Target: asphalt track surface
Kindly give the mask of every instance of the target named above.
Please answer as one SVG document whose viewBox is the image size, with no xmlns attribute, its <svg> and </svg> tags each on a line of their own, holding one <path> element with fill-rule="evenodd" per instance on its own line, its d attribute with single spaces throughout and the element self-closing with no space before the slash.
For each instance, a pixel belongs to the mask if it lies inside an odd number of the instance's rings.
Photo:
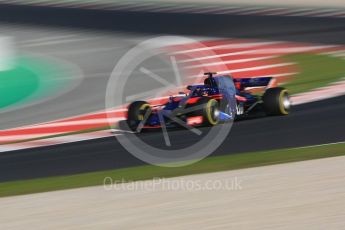
<svg viewBox="0 0 345 230">
<path fill-rule="evenodd" d="M 78 33 L 78 39 L 85 38 L 83 43 L 74 44 L 68 43 L 62 45 L 58 43 L 52 46 L 39 44 L 23 47 L 20 51 L 37 53 L 65 59 L 82 67 L 84 76 L 73 90 L 35 105 L 1 113 L 1 128 L 5 128 L 58 118 L 63 110 L 65 115 L 74 115 L 99 109 L 104 105 L 104 95 L 102 90 L 117 58 L 141 40 L 156 34 L 169 34 L 253 38 L 323 43 L 344 44 L 345 38 L 345 19 L 302 18 L 245 16 L 218 16 L 174 14 L 146 13 L 135 14 L 126 12 L 104 13 L 96 11 L 82 12 L 76 9 L 65 10 L 57 9 L 42 9 L 22 7 L 15 7 L 0 5 L 0 20 L 4 23 L 1 28 L 9 35 L 13 35 L 16 39 L 31 40 L 39 39 L 43 33 L 53 33 L 53 37 L 61 36 L 61 33 Z M 227 139 L 213 155 L 229 154 L 289 147 L 297 147 L 341 141 L 345 141 L 345 96 L 296 107 L 290 117 L 271 117 L 238 122 L 234 126 Z M 145 164 L 133 157 L 118 144 L 115 138 L 106 138 L 96 140 L 0 154 L 0 181 L 7 181 L 60 175 L 64 175 L 140 165 Z M 178 146 L 195 140 L 188 131 L 179 130 L 170 133 Z M 163 143 L 162 134 L 157 132 L 142 135 L 147 142 Z M 87 56 L 82 51 L 91 48 L 99 50 Z M 117 49 L 115 53 L 103 51 L 110 47 Z M 64 18 L 58 17 L 63 12 Z"/>
<path fill-rule="evenodd" d="M 340 97 L 329 100 L 322 101 L 295 107 L 291 115 L 284 117 L 270 117 L 254 119 L 235 123 L 230 134 L 224 142 L 212 155 L 217 155 L 232 154 L 251 151 L 256 151 L 292 147 L 299 147 L 324 143 L 339 142 L 345 140 L 345 97 Z M 94 140 L 28 150 L 4 153 L 0 154 L 0 181 L 6 181 L 22 179 L 36 178 L 46 176 L 67 175 L 79 173 L 135 166 L 145 164 L 127 152 L 117 141 L 114 137 L 100 139 Z M 168 132 L 173 141 L 173 146 L 177 147 L 198 140 L 189 131 L 179 130 Z M 143 140 L 156 144 L 160 142 L 163 148 L 164 141 L 160 132 L 149 132 L 141 135 Z"/>
</svg>

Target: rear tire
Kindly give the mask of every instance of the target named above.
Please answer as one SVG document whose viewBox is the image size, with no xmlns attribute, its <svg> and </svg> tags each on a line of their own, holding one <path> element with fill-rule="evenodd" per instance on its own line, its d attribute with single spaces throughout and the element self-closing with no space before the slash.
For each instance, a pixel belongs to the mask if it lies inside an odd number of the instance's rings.
<svg viewBox="0 0 345 230">
<path fill-rule="evenodd" d="M 284 88 L 280 87 L 275 87 L 277 88 L 273 88 L 267 89 L 263 96 L 263 103 L 265 111 L 267 115 L 288 115 L 290 111 L 291 104 L 288 91 Z"/>
<path fill-rule="evenodd" d="M 139 124 L 139 123 L 143 121 L 145 115 L 148 110 L 151 110 L 151 108 L 150 104 L 145 101 L 135 101 L 128 106 L 127 123 L 128 126 L 131 131 L 136 131 Z"/>
</svg>

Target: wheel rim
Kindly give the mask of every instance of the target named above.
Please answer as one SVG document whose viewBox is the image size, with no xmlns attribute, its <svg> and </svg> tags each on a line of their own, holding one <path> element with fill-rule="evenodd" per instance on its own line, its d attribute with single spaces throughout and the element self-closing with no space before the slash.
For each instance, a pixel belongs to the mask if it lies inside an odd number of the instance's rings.
<svg viewBox="0 0 345 230">
<path fill-rule="evenodd" d="M 284 95 L 283 100 L 283 105 L 285 110 L 288 111 L 289 111 L 291 107 L 291 103 L 290 99 L 288 95 Z"/>
<path fill-rule="evenodd" d="M 150 105 L 148 104 L 143 104 L 139 109 L 137 119 L 139 121 L 143 121 L 144 119 L 144 117 L 146 113 L 150 108 Z"/>
<path fill-rule="evenodd" d="M 211 123 L 213 125 L 217 124 L 219 120 L 220 111 L 218 107 L 218 102 L 214 100 L 210 100 L 208 103 L 207 110 L 208 110 L 207 112 L 209 123 Z"/>
<path fill-rule="evenodd" d="M 220 112 L 218 108 L 217 107 L 213 107 L 211 112 L 213 120 L 218 120 L 219 118 L 219 114 Z"/>
<path fill-rule="evenodd" d="M 285 90 L 283 90 L 280 95 L 280 107 L 281 113 L 285 115 L 289 114 L 289 111 L 291 107 L 291 103 L 289 95 L 287 91 Z"/>
</svg>

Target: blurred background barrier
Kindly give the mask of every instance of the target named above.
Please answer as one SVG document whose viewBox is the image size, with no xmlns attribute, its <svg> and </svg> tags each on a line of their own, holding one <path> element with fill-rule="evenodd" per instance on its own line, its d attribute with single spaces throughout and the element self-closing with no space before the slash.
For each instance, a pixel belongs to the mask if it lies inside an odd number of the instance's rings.
<svg viewBox="0 0 345 230">
<path fill-rule="evenodd" d="M 62 6 L 56 1 L 49 1 L 50 4 L 44 4 L 48 1 L 33 1 L 20 5 L 21 1 L 0 1 L 0 21 L 8 23 L 19 23 L 39 25 L 71 27 L 113 31 L 122 32 L 129 32 L 151 34 L 167 34 L 194 35 L 212 37 L 230 37 L 263 38 L 267 39 L 309 42 L 342 44 L 343 40 L 338 31 L 343 30 L 345 18 L 341 17 L 304 17 L 302 14 L 294 11 L 294 15 L 301 15 L 296 17 L 286 16 L 281 17 L 280 13 L 273 13 L 263 16 L 259 13 L 250 14 L 254 12 L 249 9 L 249 15 L 247 8 L 243 13 L 243 7 L 236 13 L 227 10 L 224 13 L 218 14 L 218 8 L 214 9 L 214 14 L 210 14 L 211 10 L 199 10 L 199 8 L 193 8 L 182 5 L 175 7 L 173 11 L 160 11 L 160 5 L 155 6 L 157 11 L 153 10 L 151 5 L 145 7 L 141 4 L 130 7 L 125 6 L 121 7 L 111 7 L 107 5 L 100 7 L 92 2 L 70 1 Z M 341 15 L 345 12 L 337 10 L 330 15 Z M 308 14 L 316 12 L 306 10 Z M 88 7 L 81 8 L 81 5 Z"/>
<path fill-rule="evenodd" d="M 326 8 L 335 7 L 345 7 L 345 2 L 342 0 L 331 0 L 327 1 L 317 0 L 307 0 L 303 1 L 297 0 L 279 1 L 275 0 L 213 0 L 212 3 L 215 4 L 227 4 L 246 5 L 269 6 L 267 5 L 274 6 L 280 6 L 284 7 L 287 6 L 294 7 L 298 6 L 309 7 L 328 7 Z M 203 0 L 160 0 L 156 2 L 167 2 L 188 3 L 208 3 L 211 1 Z"/>
<path fill-rule="evenodd" d="M 283 6 L 299 6 L 320 7 L 345 7 L 345 2 L 342 0 L 331 0 L 327 1 L 317 0 L 307 0 L 303 1 L 297 0 L 279 1 L 275 0 L 213 0 L 212 3 L 217 4 L 221 3 L 224 4 L 231 4 L 246 5 L 244 4 L 253 5 L 262 5 Z M 159 2 L 169 2 L 190 3 L 209 3 L 209 1 L 205 0 L 159 0 Z"/>
<path fill-rule="evenodd" d="M 204 0 L 140 0 L 142 1 L 136 0 L 127 1 L 115 0 L 86 0 L 88 1 L 80 0 L 30 0 L 32 1 L 22 0 L 13 1 L 5 0 L 1 0 L 0 2 L 13 4 L 36 5 L 48 5 L 55 6 L 62 5 L 72 7 L 82 6 L 109 5 L 118 5 L 122 6 L 131 5 L 146 6 L 150 4 L 154 4 L 160 6 L 168 5 L 172 6 L 175 4 L 197 4 L 202 5 L 206 4 L 210 5 L 210 1 Z M 222 4 L 226 5 L 263 6 L 295 7 L 315 7 L 322 8 L 320 7 L 333 8 L 345 8 L 345 2 L 342 0 L 331 0 L 327 1 L 317 0 L 307 0 L 303 1 L 297 0 L 282 1 L 270 0 L 213 0 L 211 5 L 217 5 Z"/>
</svg>

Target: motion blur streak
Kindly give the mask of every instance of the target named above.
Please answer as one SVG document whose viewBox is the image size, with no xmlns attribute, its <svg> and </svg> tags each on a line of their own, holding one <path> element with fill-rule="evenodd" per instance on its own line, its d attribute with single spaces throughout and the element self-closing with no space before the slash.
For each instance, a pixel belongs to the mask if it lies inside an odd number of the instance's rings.
<svg viewBox="0 0 345 230">
<path fill-rule="evenodd" d="M 76 126 L 90 127 L 90 120 L 95 120 L 97 126 L 101 124 L 104 113 L 89 114 L 92 112 L 104 110 L 104 89 L 114 64 L 125 52 L 139 42 L 157 34 L 168 34 L 191 35 L 233 38 L 250 38 L 254 42 L 265 42 L 286 41 L 293 43 L 316 44 L 312 47 L 326 47 L 325 52 L 338 52 L 333 45 L 344 45 L 345 35 L 344 19 L 340 18 L 261 16 L 254 14 L 249 15 L 176 13 L 112 10 L 105 11 L 88 8 L 68 8 L 43 5 L 39 9 L 35 6 L 14 6 L 8 2 L 0 6 L 0 17 L 2 32 L 15 38 L 20 52 L 31 53 L 39 53 L 60 58 L 77 65 L 83 70 L 84 79 L 74 90 L 51 100 L 30 107 L 1 113 L 1 130 L 26 126 L 38 123 L 46 123 L 57 120 L 65 125 L 72 124 L 62 118 L 76 116 Z M 297 106 L 289 117 L 280 118 L 274 117 L 235 123 L 231 137 L 213 154 L 228 154 L 278 148 L 293 147 L 342 141 L 344 131 L 344 97 L 340 97 Z M 143 164 L 126 153 L 115 140 L 111 137 L 87 141 L 0 154 L 0 181 L 34 178 L 45 176 L 62 175 L 139 165 Z M 298 72 L 282 66 L 269 73 L 257 71 L 258 76 L 270 74 L 286 77 Z M 178 137 L 179 144 L 187 141 L 186 133 L 182 131 L 175 131 L 173 135 Z M 150 133 L 143 136 L 149 141 L 159 142 L 160 134 Z M 18 130 L 13 129 L 2 136 L 13 136 Z M 57 125 L 50 124 L 45 129 L 57 128 Z M 237 59 L 249 58 L 242 56 L 238 54 Z M 64 77 L 74 79 L 74 75 L 69 75 Z M 80 120 L 79 114 L 88 114 L 84 116 Z M 276 56 L 266 52 L 265 56 Z M 2 146 L 6 150 L 12 147 Z M 27 47 L 30 43 L 36 46 Z M 39 43 L 46 44 L 39 47 Z M 52 133 L 61 133 L 56 130 Z M 253 145 L 248 145 L 249 140 Z M 256 68 L 254 66 L 244 68 Z"/>
</svg>

